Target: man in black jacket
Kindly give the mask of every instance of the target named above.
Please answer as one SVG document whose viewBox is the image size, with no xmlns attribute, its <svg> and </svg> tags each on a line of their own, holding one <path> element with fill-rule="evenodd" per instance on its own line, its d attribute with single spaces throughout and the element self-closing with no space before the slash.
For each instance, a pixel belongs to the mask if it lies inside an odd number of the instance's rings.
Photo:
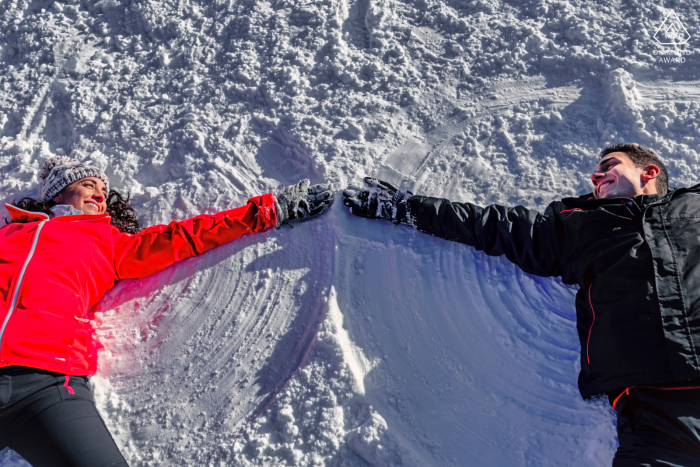
<svg viewBox="0 0 700 467">
<path fill-rule="evenodd" d="M 344 202 L 355 215 L 407 224 L 420 231 L 470 245 L 492 256 L 503 255 L 527 273 L 542 276 L 561 276 L 564 283 L 580 285 L 576 298 L 577 328 L 581 345 L 580 393 L 585 400 L 606 394 L 617 412 L 619 447 L 612 465 L 616 467 L 657 465 L 672 466 L 700 465 L 700 187 L 669 189 L 666 168 L 654 152 L 635 144 L 620 144 L 604 149 L 592 176 L 594 193 L 550 203 L 543 214 L 523 207 L 480 206 L 405 193 L 377 179 L 366 178 L 364 189 L 346 189 Z"/>
</svg>

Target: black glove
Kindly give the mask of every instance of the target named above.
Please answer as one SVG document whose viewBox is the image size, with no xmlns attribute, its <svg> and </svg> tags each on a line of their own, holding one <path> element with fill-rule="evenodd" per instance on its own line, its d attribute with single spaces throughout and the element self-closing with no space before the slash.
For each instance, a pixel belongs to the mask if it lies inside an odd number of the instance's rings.
<svg viewBox="0 0 700 467">
<path fill-rule="evenodd" d="M 400 191 L 389 183 L 369 177 L 364 177 L 364 189 L 360 189 L 349 187 L 343 192 L 345 205 L 351 208 L 351 213 L 361 217 L 375 219 L 383 219 L 390 220 L 396 224 L 407 222 L 407 200 L 412 196 L 412 192 L 404 192 Z"/>
<path fill-rule="evenodd" d="M 327 211 L 333 203 L 334 199 L 334 195 L 327 184 L 310 185 L 310 181 L 307 178 L 294 185 L 287 186 L 276 198 L 278 217 L 277 227 L 292 222 L 299 222 L 308 220 L 313 217 L 320 215 Z"/>
</svg>

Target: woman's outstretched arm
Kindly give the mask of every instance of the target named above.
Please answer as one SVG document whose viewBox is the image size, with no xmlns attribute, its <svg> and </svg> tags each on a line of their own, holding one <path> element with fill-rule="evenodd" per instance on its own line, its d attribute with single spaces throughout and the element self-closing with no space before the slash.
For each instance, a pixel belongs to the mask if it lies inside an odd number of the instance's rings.
<svg viewBox="0 0 700 467">
<path fill-rule="evenodd" d="M 117 279 L 136 278 L 146 277 L 161 271 L 175 262 L 195 256 L 249 233 L 258 232 L 277 225 L 278 215 L 274 195 L 267 194 L 249 199 L 245 206 L 209 215 L 201 215 L 181 221 L 174 221 L 169 224 L 151 226 L 133 235 L 116 231 L 112 238 L 114 255 L 114 265 Z"/>
</svg>

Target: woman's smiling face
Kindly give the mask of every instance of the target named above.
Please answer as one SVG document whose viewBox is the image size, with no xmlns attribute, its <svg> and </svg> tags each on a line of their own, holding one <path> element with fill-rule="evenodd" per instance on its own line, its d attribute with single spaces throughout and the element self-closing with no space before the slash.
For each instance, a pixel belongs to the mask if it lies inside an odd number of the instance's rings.
<svg viewBox="0 0 700 467">
<path fill-rule="evenodd" d="M 100 179 L 96 177 L 86 177 L 75 182 L 63 189 L 54 199 L 56 203 L 70 205 L 86 214 L 101 214 L 106 212 L 107 206 L 106 202 L 107 194 L 107 189 L 105 183 Z"/>
</svg>

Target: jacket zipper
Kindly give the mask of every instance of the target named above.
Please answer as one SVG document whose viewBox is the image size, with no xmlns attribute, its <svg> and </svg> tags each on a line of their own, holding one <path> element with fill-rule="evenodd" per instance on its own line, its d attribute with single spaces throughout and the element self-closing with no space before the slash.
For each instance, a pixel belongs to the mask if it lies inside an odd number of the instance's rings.
<svg viewBox="0 0 700 467">
<path fill-rule="evenodd" d="M 593 316 L 593 319 L 589 330 L 589 334 L 586 347 L 587 361 L 590 367 L 590 358 L 589 349 L 590 339 L 592 332 L 593 327 L 595 320 L 595 312 L 592 304 L 591 295 L 592 283 L 590 284 L 588 294 L 589 302 Z"/>
<path fill-rule="evenodd" d="M 4 333 L 8 323 L 16 307 L 19 293 L 26 270 L 35 252 L 41 231 L 48 219 L 40 221 L 33 239 L 32 246 L 20 272 L 8 312 L 0 330 L 0 364 L 5 363 L 2 359 L 3 345 Z"/>
</svg>

